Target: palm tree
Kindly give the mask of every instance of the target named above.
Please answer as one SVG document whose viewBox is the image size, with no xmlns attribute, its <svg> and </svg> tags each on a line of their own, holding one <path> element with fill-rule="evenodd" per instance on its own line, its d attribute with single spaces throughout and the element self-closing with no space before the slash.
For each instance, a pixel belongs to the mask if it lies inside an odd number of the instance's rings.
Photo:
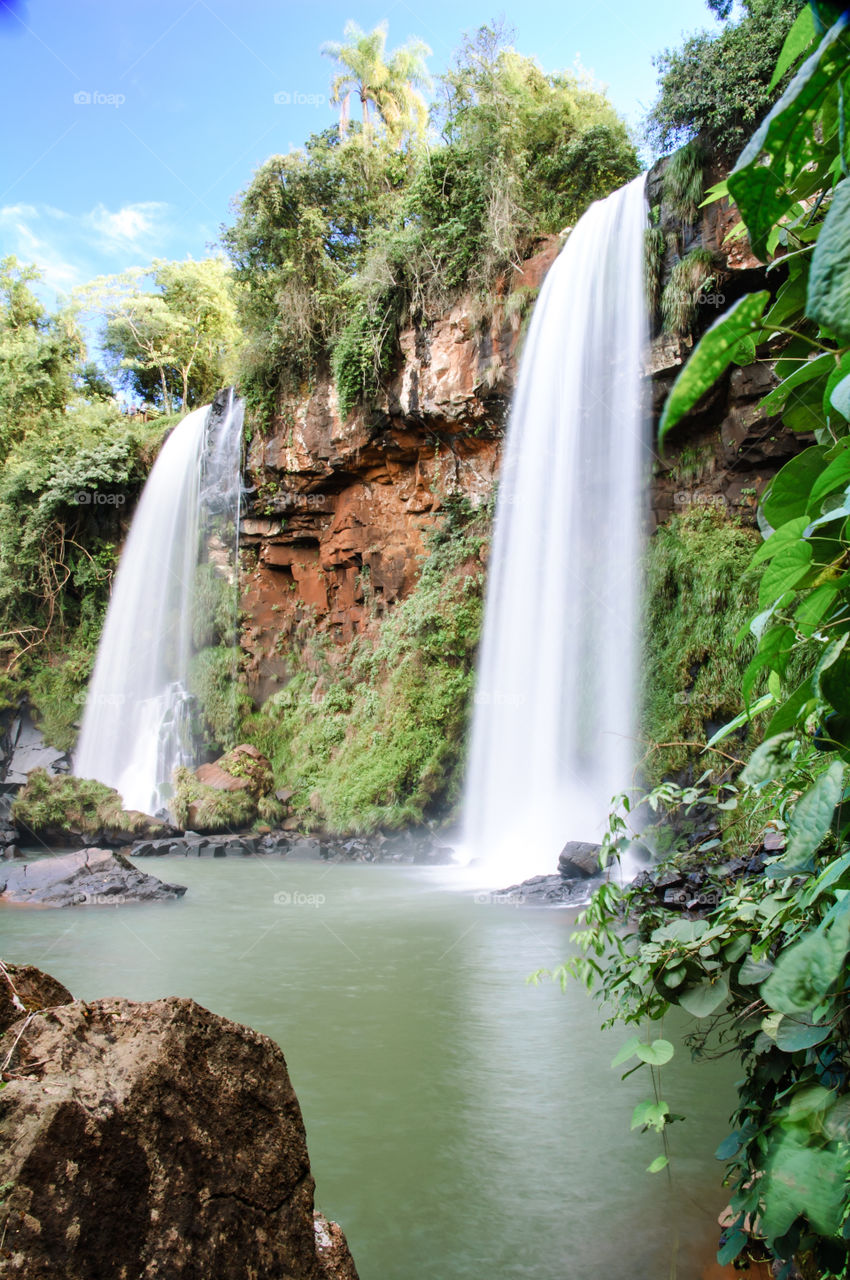
<svg viewBox="0 0 850 1280">
<path fill-rule="evenodd" d="M 395 145 L 400 145 L 406 131 L 422 138 L 427 122 L 428 109 L 421 90 L 432 86 L 424 61 L 432 52 L 423 41 L 413 38 L 386 58 L 387 22 L 381 22 L 373 31 L 366 33 L 352 20 L 344 28 L 344 42 L 328 42 L 322 46 L 322 53 L 336 60 L 343 68 L 331 83 L 331 102 L 341 105 L 340 132 L 344 138 L 348 129 L 351 96 L 356 93 L 361 103 L 364 136 L 370 137 L 372 130 L 372 107 L 384 125 L 388 136 Z"/>
</svg>

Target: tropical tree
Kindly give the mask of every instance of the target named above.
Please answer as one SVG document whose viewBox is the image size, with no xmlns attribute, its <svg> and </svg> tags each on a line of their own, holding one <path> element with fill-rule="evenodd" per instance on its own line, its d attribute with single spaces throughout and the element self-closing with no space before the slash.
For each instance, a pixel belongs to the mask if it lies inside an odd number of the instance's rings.
<svg viewBox="0 0 850 1280">
<path fill-rule="evenodd" d="M 210 397 L 229 378 L 229 363 L 238 338 L 230 272 L 223 259 L 213 258 L 200 261 L 170 262 L 158 259 L 148 268 L 131 270 L 119 275 L 99 278 L 77 295 L 78 306 L 100 313 L 105 319 L 102 338 L 104 350 L 124 384 L 142 398 L 156 404 L 169 414 L 179 405 L 184 411 Z M 146 281 L 153 283 L 154 290 L 142 288 Z"/>
<path fill-rule="evenodd" d="M 367 34 L 352 20 L 346 24 L 343 42 L 328 42 L 322 46 L 322 53 L 338 62 L 342 68 L 331 83 L 331 101 L 341 106 L 340 133 L 344 138 L 348 130 L 351 97 L 355 93 L 361 103 L 364 138 L 371 138 L 373 131 L 372 107 L 384 126 L 389 140 L 396 146 L 400 146 L 406 134 L 420 139 L 424 136 L 429 110 L 421 90 L 432 87 L 425 61 L 432 51 L 421 39 L 413 38 L 387 56 L 386 45 L 389 25 L 384 21 Z"/>
<path fill-rule="evenodd" d="M 0 260 L 0 458 L 6 455 L 10 446 L 46 415 L 64 410 L 74 393 L 74 374 L 85 347 L 72 314 L 66 309 L 49 316 L 29 286 L 41 279 L 37 267 L 20 265 L 14 255 Z"/>
</svg>

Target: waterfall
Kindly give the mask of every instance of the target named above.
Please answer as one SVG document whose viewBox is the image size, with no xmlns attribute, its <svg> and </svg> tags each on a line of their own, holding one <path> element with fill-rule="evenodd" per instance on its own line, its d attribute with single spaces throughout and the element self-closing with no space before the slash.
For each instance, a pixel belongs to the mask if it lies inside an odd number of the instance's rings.
<svg viewBox="0 0 850 1280">
<path fill-rule="evenodd" d="M 218 395 L 213 404 L 190 412 L 172 431 L 155 462 L 141 496 L 119 564 L 89 689 L 73 771 L 79 776 L 97 779 L 119 790 L 126 806 L 154 814 L 167 803 L 173 771 L 178 765 L 196 763 L 189 682 L 199 565 L 208 560 L 224 576 L 235 582 L 243 405 L 230 389 Z"/>
<path fill-rule="evenodd" d="M 546 277 L 527 335 L 501 468 L 466 784 L 464 844 L 468 853 L 506 880 L 554 870 L 559 851 L 567 840 L 598 840 L 604 829 L 612 795 L 630 785 L 635 755 L 636 668 L 639 646 L 640 560 L 648 442 L 641 385 L 647 326 L 643 281 L 643 251 L 646 210 L 643 175 L 586 211 Z"/>
</svg>

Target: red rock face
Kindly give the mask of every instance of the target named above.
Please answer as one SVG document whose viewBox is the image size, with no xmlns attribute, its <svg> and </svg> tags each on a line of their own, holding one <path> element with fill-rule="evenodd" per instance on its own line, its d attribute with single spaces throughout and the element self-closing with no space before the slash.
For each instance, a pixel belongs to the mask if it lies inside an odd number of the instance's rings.
<svg viewBox="0 0 850 1280">
<path fill-rule="evenodd" d="M 519 311 L 504 304 L 510 293 L 537 288 L 560 248 L 559 237 L 550 237 L 504 287 L 487 322 L 479 321 L 469 300 L 460 303 L 436 323 L 402 331 L 399 358 L 380 403 L 369 413 L 360 410 L 342 420 L 332 379 L 327 372 L 291 413 L 278 417 L 272 437 L 253 441 L 247 466 L 259 490 L 242 524 L 244 607 L 250 619 L 243 640 L 251 656 L 252 693 L 261 700 L 286 673 L 285 651 L 303 633 L 318 628 L 342 644 L 364 629 L 369 619 L 406 596 L 417 578 L 428 535 L 447 496 L 463 493 L 475 506 L 488 500 L 495 486 L 502 436 L 515 378 L 522 323 Z"/>
</svg>

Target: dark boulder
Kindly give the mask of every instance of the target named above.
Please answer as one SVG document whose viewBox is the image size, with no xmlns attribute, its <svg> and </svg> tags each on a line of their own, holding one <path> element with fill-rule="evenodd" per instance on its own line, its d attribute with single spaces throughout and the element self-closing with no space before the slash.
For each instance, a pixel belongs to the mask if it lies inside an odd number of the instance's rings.
<svg viewBox="0 0 850 1280">
<path fill-rule="evenodd" d="M 267 1037 L 214 1015 L 188 999 L 171 998 L 142 1004 L 120 999 L 65 1004 L 15 1023 L 0 1040 L 0 1060 L 7 1061 L 6 1086 L 0 1093 L 0 1182 L 5 1188 L 4 1275 L 30 1280 L 202 1280 L 357 1280 L 342 1232 L 320 1217 L 314 1226 L 313 1184 L 300 1109 L 281 1050 Z"/>
<path fill-rule="evenodd" d="M 586 842 L 569 841 L 564 847 L 559 857 L 559 872 L 565 878 L 583 877 L 587 878 L 601 874 L 599 862 L 600 845 Z"/>
<path fill-rule="evenodd" d="M 184 886 L 167 884 L 138 870 L 122 854 L 103 849 L 88 848 L 60 856 L 48 857 L 25 863 L 10 862 L 0 865 L 0 903 L 45 907 L 64 907 L 76 905 L 118 905 L 130 903 L 173 900 L 181 897 L 186 891 Z"/>
</svg>

